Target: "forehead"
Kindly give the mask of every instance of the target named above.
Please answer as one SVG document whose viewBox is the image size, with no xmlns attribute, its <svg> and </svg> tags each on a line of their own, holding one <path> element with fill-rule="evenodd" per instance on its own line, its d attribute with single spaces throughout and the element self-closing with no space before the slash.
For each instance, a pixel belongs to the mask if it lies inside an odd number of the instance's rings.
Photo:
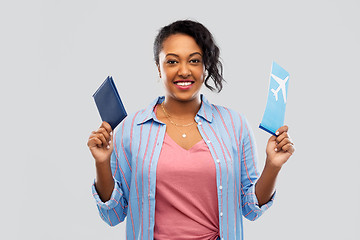
<svg viewBox="0 0 360 240">
<path fill-rule="evenodd" d="M 190 54 L 194 52 L 198 52 L 202 53 L 201 49 L 193 37 L 190 36 L 185 34 L 174 34 L 169 36 L 169 37 L 165 39 L 162 45 L 162 50 L 163 54 L 174 53 L 178 55 L 186 55 Z"/>
</svg>

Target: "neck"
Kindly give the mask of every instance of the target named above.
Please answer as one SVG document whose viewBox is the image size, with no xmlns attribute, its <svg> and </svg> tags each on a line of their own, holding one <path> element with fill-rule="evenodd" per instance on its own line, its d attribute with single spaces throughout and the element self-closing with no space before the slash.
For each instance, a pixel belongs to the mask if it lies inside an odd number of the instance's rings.
<svg viewBox="0 0 360 240">
<path fill-rule="evenodd" d="M 164 101 L 164 105 L 167 112 L 171 117 L 179 119 L 183 119 L 194 118 L 198 111 L 199 111 L 201 104 L 201 99 L 199 94 L 198 96 L 193 99 L 186 101 L 180 101 L 173 98 L 169 96 L 166 96 Z"/>
</svg>

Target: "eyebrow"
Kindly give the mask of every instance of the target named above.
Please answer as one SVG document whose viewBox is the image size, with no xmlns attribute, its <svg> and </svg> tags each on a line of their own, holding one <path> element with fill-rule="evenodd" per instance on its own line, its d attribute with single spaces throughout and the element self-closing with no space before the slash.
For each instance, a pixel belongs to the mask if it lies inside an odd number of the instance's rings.
<svg viewBox="0 0 360 240">
<path fill-rule="evenodd" d="M 203 55 L 199 52 L 193 52 L 195 53 L 191 53 L 190 56 L 191 57 L 198 54 L 198 55 L 202 56 Z M 165 56 L 167 57 L 168 56 L 173 56 L 178 57 L 180 56 L 174 53 L 169 53 Z"/>
</svg>

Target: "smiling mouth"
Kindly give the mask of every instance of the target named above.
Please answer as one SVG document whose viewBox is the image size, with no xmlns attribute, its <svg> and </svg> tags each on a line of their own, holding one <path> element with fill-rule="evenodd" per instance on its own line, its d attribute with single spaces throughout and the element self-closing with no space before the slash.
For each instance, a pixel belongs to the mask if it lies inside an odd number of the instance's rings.
<svg viewBox="0 0 360 240">
<path fill-rule="evenodd" d="M 194 82 L 178 82 L 174 84 L 177 84 L 175 85 L 182 86 L 188 86 L 192 84 Z"/>
<path fill-rule="evenodd" d="M 177 81 L 173 83 L 178 86 L 182 86 L 184 87 L 192 85 L 194 82 L 195 81 L 187 80 L 183 80 L 181 81 Z"/>
</svg>

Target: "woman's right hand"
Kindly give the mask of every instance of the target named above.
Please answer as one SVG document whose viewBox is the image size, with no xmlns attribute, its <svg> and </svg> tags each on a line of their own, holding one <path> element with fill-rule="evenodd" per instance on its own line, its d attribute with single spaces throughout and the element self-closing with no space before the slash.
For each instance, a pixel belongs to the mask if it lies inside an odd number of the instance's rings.
<svg viewBox="0 0 360 240">
<path fill-rule="evenodd" d="M 110 157 L 113 150 L 113 146 L 112 142 L 113 140 L 113 136 L 111 126 L 106 122 L 104 120 L 98 130 L 92 132 L 88 140 L 87 144 L 93 157 L 94 157 L 96 164 L 100 164 L 108 162 L 110 162 Z"/>
</svg>

